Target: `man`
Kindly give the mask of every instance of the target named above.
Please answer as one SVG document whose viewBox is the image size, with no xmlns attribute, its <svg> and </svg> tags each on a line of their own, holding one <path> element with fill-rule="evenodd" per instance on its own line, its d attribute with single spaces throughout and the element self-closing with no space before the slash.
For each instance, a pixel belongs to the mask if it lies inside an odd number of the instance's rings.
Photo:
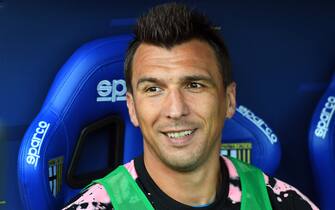
<svg viewBox="0 0 335 210">
<path fill-rule="evenodd" d="M 233 116 L 235 109 L 235 84 L 232 79 L 228 53 L 220 35 L 204 16 L 182 5 L 173 3 L 158 6 L 152 9 L 144 16 L 139 19 L 135 29 L 135 37 L 128 49 L 125 64 L 125 73 L 127 85 L 127 104 L 132 124 L 140 127 L 143 135 L 144 151 L 143 155 L 117 169 L 104 178 L 96 181 L 82 192 L 66 209 L 207 209 L 253 210 L 262 209 L 319 209 L 296 189 L 283 182 L 265 175 L 257 169 L 235 160 L 219 156 L 221 141 L 221 133 L 225 119 Z"/>
</svg>

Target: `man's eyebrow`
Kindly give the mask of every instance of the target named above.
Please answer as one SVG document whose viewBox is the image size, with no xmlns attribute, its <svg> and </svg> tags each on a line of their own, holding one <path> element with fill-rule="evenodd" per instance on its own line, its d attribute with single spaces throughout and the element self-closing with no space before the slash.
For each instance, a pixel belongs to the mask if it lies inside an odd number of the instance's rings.
<svg viewBox="0 0 335 210">
<path fill-rule="evenodd" d="M 209 83 L 213 83 L 213 79 L 211 77 L 203 75 L 193 75 L 189 76 L 186 76 L 181 79 L 184 81 L 204 81 Z"/>
<path fill-rule="evenodd" d="M 153 83 L 159 83 L 159 80 L 157 78 L 149 77 L 144 77 L 140 78 L 137 82 L 136 87 L 137 89 L 141 83 L 146 83 L 144 82 Z"/>
<path fill-rule="evenodd" d="M 185 76 L 181 78 L 180 77 L 180 82 L 182 83 L 194 81 L 203 81 L 209 84 L 215 85 L 214 84 L 214 82 L 212 78 L 208 76 L 202 75 L 188 75 L 190 76 Z M 143 77 L 139 79 L 136 85 L 136 89 L 137 88 L 143 83 L 150 83 L 161 84 L 159 83 L 163 82 L 158 79 L 153 77 Z"/>
</svg>

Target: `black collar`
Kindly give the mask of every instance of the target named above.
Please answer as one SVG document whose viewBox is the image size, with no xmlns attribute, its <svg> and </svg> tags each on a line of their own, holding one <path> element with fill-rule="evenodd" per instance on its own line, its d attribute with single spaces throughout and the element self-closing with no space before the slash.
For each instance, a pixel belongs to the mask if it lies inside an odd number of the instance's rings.
<svg viewBox="0 0 335 210">
<path fill-rule="evenodd" d="M 220 209 L 227 204 L 227 200 L 229 188 L 229 177 L 228 170 L 223 158 L 220 159 L 221 173 L 221 187 L 220 187 L 215 200 L 213 203 L 205 207 L 192 207 L 181 203 L 173 199 L 166 194 L 157 186 L 148 173 L 145 167 L 144 162 L 143 155 L 135 159 L 135 168 L 139 177 L 136 181 L 140 187 L 144 192 L 156 210 L 157 209 L 170 209 L 187 210 L 196 209 L 207 210 Z"/>
</svg>

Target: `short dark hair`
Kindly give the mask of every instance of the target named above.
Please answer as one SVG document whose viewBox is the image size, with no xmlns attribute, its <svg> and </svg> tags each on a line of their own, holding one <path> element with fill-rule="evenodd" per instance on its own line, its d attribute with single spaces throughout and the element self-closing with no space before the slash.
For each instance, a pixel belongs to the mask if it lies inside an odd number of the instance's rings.
<svg viewBox="0 0 335 210">
<path fill-rule="evenodd" d="M 231 65 L 227 49 L 225 45 L 222 37 L 219 33 L 218 29 L 213 26 L 206 16 L 193 9 L 190 9 L 185 5 L 174 3 L 165 4 L 159 5 L 150 9 L 147 14 L 140 17 L 137 22 L 134 29 L 134 38 L 127 50 L 124 68 L 125 68 L 125 76 L 127 88 L 129 92 L 133 91 L 131 83 L 132 75 L 132 63 L 135 52 L 141 43 L 145 43 L 166 48 L 169 49 L 176 45 L 184 43 L 192 39 L 196 39 L 207 42 L 213 49 L 215 53 L 224 83 L 225 88 L 232 82 L 232 76 Z"/>
</svg>

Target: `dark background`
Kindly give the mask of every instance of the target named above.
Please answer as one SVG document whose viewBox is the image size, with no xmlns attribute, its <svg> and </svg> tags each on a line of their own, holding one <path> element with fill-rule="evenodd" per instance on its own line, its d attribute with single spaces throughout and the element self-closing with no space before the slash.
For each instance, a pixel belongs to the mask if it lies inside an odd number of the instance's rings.
<svg viewBox="0 0 335 210">
<path fill-rule="evenodd" d="M 239 104 L 243 104 L 265 120 L 278 136 L 282 146 L 282 158 L 280 167 L 276 174 L 277 177 L 295 186 L 317 203 L 318 201 L 308 155 L 308 133 L 310 121 L 315 107 L 328 84 L 335 66 L 335 1 L 255 1 L 223 0 L 221 1 L 183 1 L 205 12 L 221 28 L 231 55 L 234 73 L 238 86 L 237 97 Z M 74 51 L 83 44 L 98 38 L 130 32 L 132 21 L 148 8 L 162 1 L 132 1 L 128 0 L 116 1 L 99 0 L 93 1 L 84 0 L 76 1 L 0 0 L 0 135 L 0 209 L 17 210 L 22 209 L 18 195 L 16 165 L 18 149 L 25 130 L 39 111 L 50 86 L 57 72 Z"/>
</svg>

